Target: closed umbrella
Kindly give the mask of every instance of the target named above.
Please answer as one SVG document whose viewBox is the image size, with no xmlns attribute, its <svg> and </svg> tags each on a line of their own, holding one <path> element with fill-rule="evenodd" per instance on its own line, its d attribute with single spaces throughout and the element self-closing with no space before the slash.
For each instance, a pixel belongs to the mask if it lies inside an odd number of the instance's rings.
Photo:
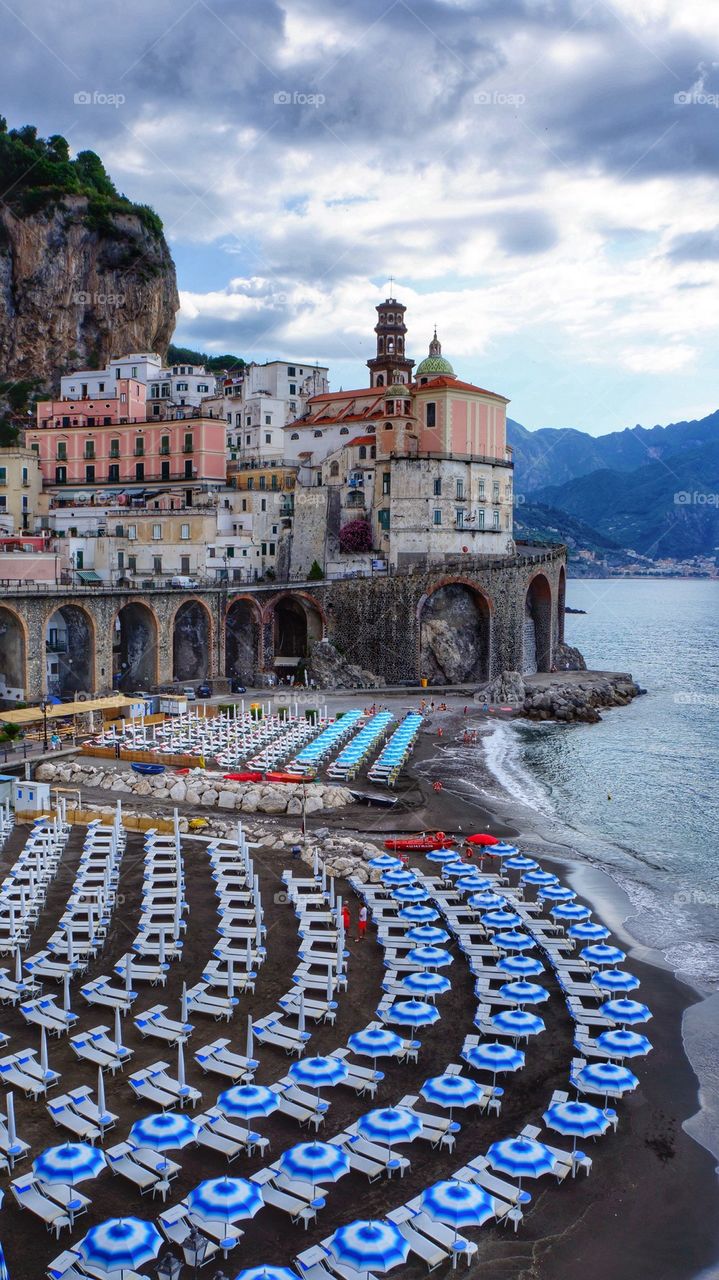
<svg viewBox="0 0 719 1280">
<path fill-rule="evenodd" d="M 125 959 L 125 992 L 128 1004 L 132 997 L 132 961 L 130 953 L 128 952 Z M 164 937 L 164 933 L 160 933 L 161 944 Z"/>
<path fill-rule="evenodd" d="M 162 1238 L 151 1222 L 132 1217 L 110 1219 L 90 1229 L 76 1247 L 83 1261 L 92 1268 L 103 1273 L 122 1272 L 126 1270 L 134 1270 L 155 1258 L 162 1244 Z"/>
<path fill-rule="evenodd" d="M 23 982 L 23 970 L 21 952 L 19 946 L 15 952 L 15 982 L 21 986 Z"/>
<path fill-rule="evenodd" d="M 47 1080 L 52 1074 L 49 1068 L 47 1038 L 45 1026 L 42 1026 L 40 1036 L 40 1063 L 43 1079 Z"/>
<path fill-rule="evenodd" d="M 23 1147 L 18 1141 L 17 1138 L 14 1105 L 14 1093 L 10 1090 L 6 1096 L 7 1129 L 8 1135 L 8 1143 L 7 1154 L 11 1157 L 22 1155 Z"/>
<path fill-rule="evenodd" d="M 517 1137 L 503 1140 L 492 1144 L 487 1153 L 487 1159 L 493 1169 L 517 1178 L 520 1189 L 523 1177 L 538 1177 L 554 1171 L 557 1159 L 545 1145 L 530 1138 Z"/>
<path fill-rule="evenodd" d="M 383 1220 L 358 1220 L 335 1231 L 326 1244 L 332 1257 L 341 1265 L 350 1267 L 364 1275 L 371 1273 L 383 1273 L 406 1261 L 410 1245 L 395 1225 Z"/>
<path fill-rule="evenodd" d="M 122 1042 L 122 1037 L 121 1016 L 119 1006 L 116 1005 L 114 1015 L 114 1038 L 117 1051 L 121 1051 L 123 1047 Z"/>
<path fill-rule="evenodd" d="M 305 1032 L 305 1014 L 304 993 L 304 989 L 301 989 L 300 993 L 298 1009 L 298 1031 L 301 1037 Z"/>
<path fill-rule="evenodd" d="M 70 982 L 70 973 L 66 972 L 63 976 L 63 1009 L 66 1013 L 71 1011 Z"/>
<path fill-rule="evenodd" d="M 252 1060 L 253 1058 L 254 1041 L 253 1034 L 252 1014 L 248 1014 L 247 1019 L 246 1053 L 247 1060 Z"/>
<path fill-rule="evenodd" d="M 98 1067 L 97 1088 L 97 1105 L 99 1116 L 102 1121 L 108 1121 L 112 1118 L 108 1114 L 106 1109 L 105 1088 L 102 1067 Z"/>
<path fill-rule="evenodd" d="M 227 962 L 227 994 L 228 1000 L 232 1001 L 234 998 L 234 964 L 232 956 L 229 956 Z"/>
</svg>

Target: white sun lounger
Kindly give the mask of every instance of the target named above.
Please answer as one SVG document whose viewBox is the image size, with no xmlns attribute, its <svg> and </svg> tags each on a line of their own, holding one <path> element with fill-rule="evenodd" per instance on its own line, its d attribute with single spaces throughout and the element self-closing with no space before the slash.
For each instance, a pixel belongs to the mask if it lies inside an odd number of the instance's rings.
<svg viewBox="0 0 719 1280">
<path fill-rule="evenodd" d="M 16 1202 L 22 1209 L 26 1209 L 45 1222 L 47 1229 L 55 1231 L 56 1237 L 60 1236 L 60 1232 L 64 1227 L 71 1228 L 71 1221 L 69 1215 L 64 1211 L 59 1204 L 39 1192 L 34 1184 L 28 1184 L 19 1186 L 12 1182 L 10 1186 L 12 1194 Z"/>
<path fill-rule="evenodd" d="M 132 1150 L 126 1142 L 112 1148 L 108 1148 L 105 1153 L 109 1167 L 113 1174 L 124 1177 L 140 1190 L 141 1195 L 155 1187 L 161 1180 L 158 1174 L 148 1169 L 134 1159 Z"/>
</svg>

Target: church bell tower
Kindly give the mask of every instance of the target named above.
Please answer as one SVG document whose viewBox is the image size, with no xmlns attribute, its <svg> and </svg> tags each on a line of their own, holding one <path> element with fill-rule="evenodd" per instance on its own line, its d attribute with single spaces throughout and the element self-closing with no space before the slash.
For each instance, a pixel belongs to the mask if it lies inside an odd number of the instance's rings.
<svg viewBox="0 0 719 1280">
<path fill-rule="evenodd" d="M 377 306 L 378 319 L 374 329 L 377 339 L 376 356 L 366 362 L 370 371 L 370 386 L 375 387 L 386 387 L 393 383 L 401 382 L 407 384 L 411 382 L 414 362 L 406 357 L 405 350 L 406 328 L 404 320 L 406 307 L 390 297 Z"/>
</svg>

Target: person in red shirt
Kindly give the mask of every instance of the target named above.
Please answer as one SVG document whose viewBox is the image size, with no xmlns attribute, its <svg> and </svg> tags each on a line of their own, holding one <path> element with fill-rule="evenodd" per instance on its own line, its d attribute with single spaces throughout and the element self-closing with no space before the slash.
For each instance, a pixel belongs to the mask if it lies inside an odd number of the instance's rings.
<svg viewBox="0 0 719 1280">
<path fill-rule="evenodd" d="M 350 910 L 345 902 L 342 909 L 342 916 L 344 928 L 346 935 L 349 931 L 351 923 Z"/>
</svg>

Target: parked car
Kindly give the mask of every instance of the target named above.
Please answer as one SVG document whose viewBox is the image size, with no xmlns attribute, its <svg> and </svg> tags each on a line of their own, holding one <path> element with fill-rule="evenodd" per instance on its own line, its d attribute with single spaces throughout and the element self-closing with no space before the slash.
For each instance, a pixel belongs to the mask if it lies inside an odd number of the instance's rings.
<svg viewBox="0 0 719 1280">
<path fill-rule="evenodd" d="M 180 691 L 180 696 L 188 701 L 192 701 L 196 700 L 196 693 L 194 687 L 190 686 L 184 686 Z"/>
<path fill-rule="evenodd" d="M 210 698 L 212 695 L 212 685 L 208 682 L 203 682 L 197 686 L 196 695 L 200 698 Z"/>
<path fill-rule="evenodd" d="M 187 576 L 173 576 L 170 583 L 171 587 L 182 588 L 196 588 L 199 584 L 194 578 Z"/>
<path fill-rule="evenodd" d="M 243 694 L 247 692 L 246 687 L 236 678 L 231 679 L 231 692 L 239 694 Z"/>
</svg>

